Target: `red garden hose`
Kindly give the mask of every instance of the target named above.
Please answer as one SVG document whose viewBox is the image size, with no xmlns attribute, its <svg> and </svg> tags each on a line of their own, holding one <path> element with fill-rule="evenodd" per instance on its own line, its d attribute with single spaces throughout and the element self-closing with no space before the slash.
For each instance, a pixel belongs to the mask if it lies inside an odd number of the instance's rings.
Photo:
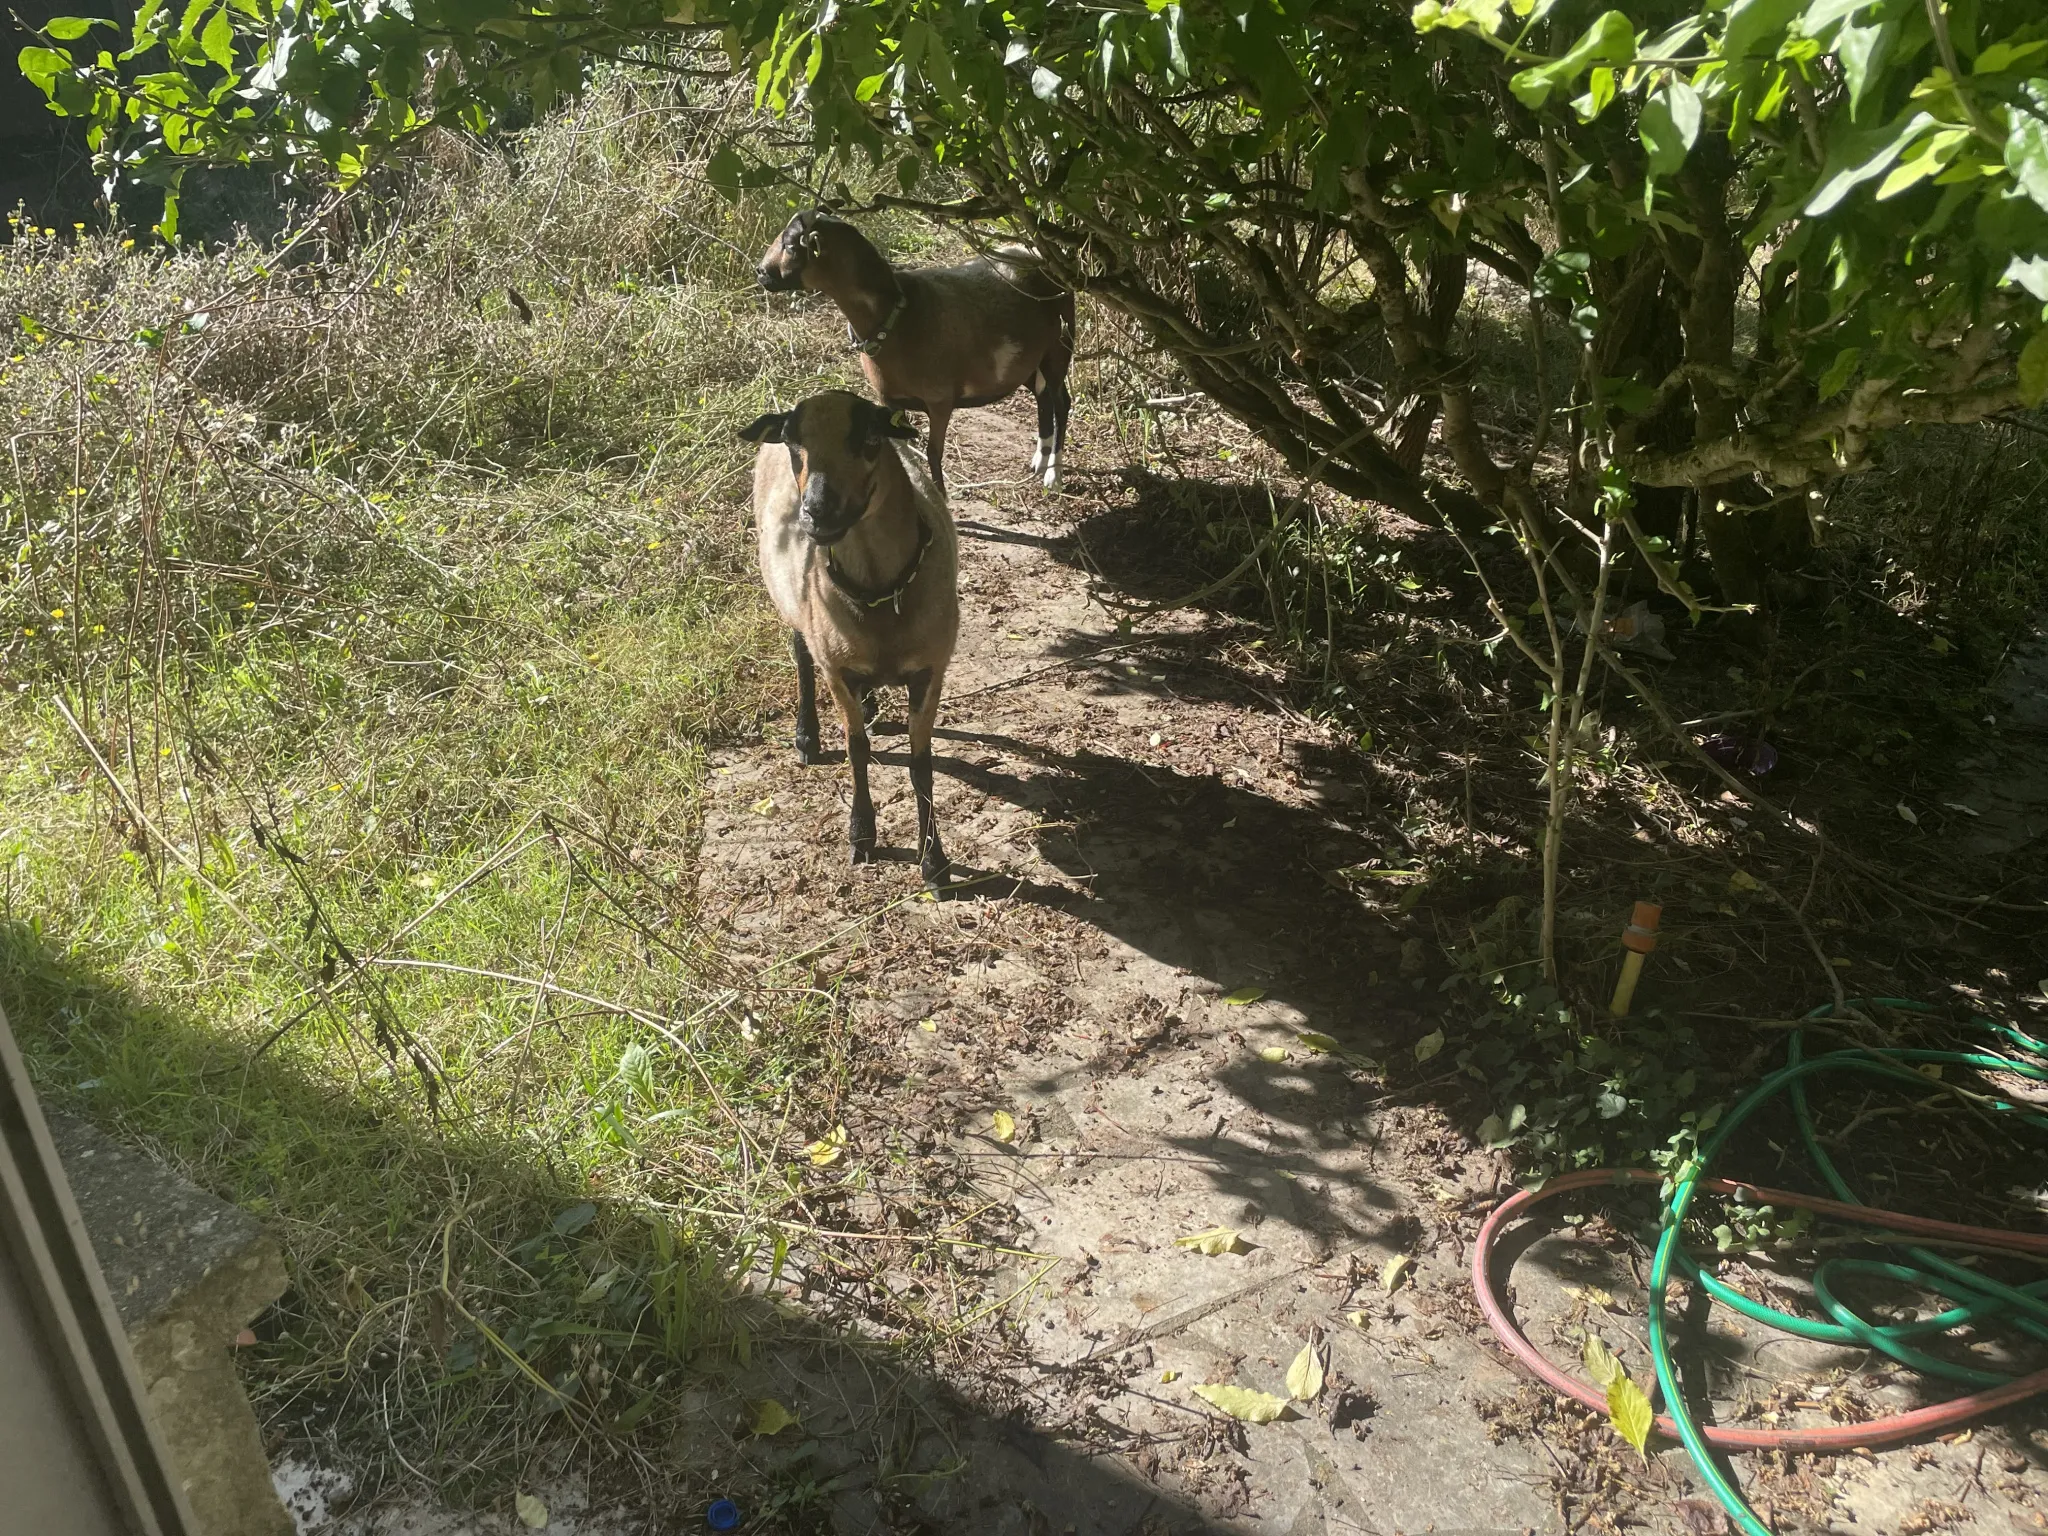
<svg viewBox="0 0 2048 1536">
<path fill-rule="evenodd" d="M 2048 1368 L 1944 1403 L 1864 1423 L 1810 1428 L 1766 1429 L 1700 1426 L 1700 1433 L 1714 1449 L 1834 1452 L 1890 1446 L 1945 1431 L 2048 1390 Z M 1494 1286 L 1492 1255 L 1503 1228 L 1539 1203 L 1572 1191 L 1633 1181 L 1660 1184 L 1661 1175 L 1647 1169 L 1585 1171 L 1555 1176 L 1538 1189 L 1520 1191 L 1497 1207 L 1482 1224 L 1474 1249 L 1472 1277 L 1477 1300 L 1495 1333 L 1514 1355 L 1548 1386 L 1604 1416 L 1608 1407 L 1606 1393 L 1558 1368 L 1537 1349 L 1507 1312 Z M 2048 1237 L 1949 1223 L 1734 1181 L 1702 1178 L 1698 1187 L 1777 1206 L 1808 1210 L 1830 1218 L 1923 1238 L 1967 1242 L 1971 1247 L 2048 1258 Z M 1680 1438 L 1674 1421 L 1660 1414 L 1656 1431 L 1673 1440 Z"/>
</svg>

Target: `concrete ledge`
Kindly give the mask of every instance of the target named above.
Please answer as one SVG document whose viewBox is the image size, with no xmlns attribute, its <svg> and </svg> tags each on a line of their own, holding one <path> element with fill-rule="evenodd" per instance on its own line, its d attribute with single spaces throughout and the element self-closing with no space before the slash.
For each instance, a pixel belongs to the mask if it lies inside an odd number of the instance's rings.
<svg viewBox="0 0 2048 1536">
<path fill-rule="evenodd" d="M 286 1289 L 287 1277 L 281 1252 L 252 1216 L 198 1189 L 150 1158 L 110 1140 L 83 1122 L 53 1112 L 47 1116 L 51 1136 L 136 1360 L 158 1426 L 203 1536 L 291 1536 L 295 1526 L 276 1496 L 252 1409 L 235 1371 L 231 1350 L 235 1336 Z"/>
</svg>

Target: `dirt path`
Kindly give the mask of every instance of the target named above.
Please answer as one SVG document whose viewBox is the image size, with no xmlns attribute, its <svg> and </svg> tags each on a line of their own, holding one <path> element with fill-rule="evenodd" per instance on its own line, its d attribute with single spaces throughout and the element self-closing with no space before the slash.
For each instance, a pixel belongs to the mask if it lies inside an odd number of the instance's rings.
<svg viewBox="0 0 2048 1536">
<path fill-rule="evenodd" d="M 1558 1482 L 1597 1484 L 1616 1447 L 1604 1428 L 1559 1412 L 1499 1357 L 1470 1297 L 1469 1239 L 1501 1176 L 1420 1092 L 1392 1094 L 1355 1060 L 1405 1055 L 1435 1027 L 1417 945 L 1328 875 L 1380 849 L 1362 831 L 1393 788 L 1333 772 L 1320 739 L 1259 693 L 1257 671 L 1218 663 L 1238 637 L 1191 613 L 1143 623 L 1139 645 L 1088 594 L 1082 496 L 1046 498 L 1023 485 L 1031 428 L 1021 411 L 985 410 L 957 419 L 950 472 L 963 546 L 963 637 L 941 716 L 938 805 L 950 854 L 978 884 L 942 903 L 920 899 L 901 737 L 885 735 L 875 782 L 884 863 L 848 868 L 845 767 L 799 768 L 781 723 L 763 745 L 717 759 L 703 847 L 700 911 L 728 951 L 760 962 L 821 945 L 818 969 L 905 1076 L 896 1111 L 925 1117 L 991 1200 L 1012 1203 L 1035 1251 L 1059 1259 L 1020 1305 L 1018 1389 L 1032 1437 L 982 1426 L 965 1477 L 935 1479 L 915 1507 L 947 1531 L 1147 1532 L 1209 1527 L 1295 1533 L 1547 1533 L 1579 1528 L 1596 1504 L 1561 1505 Z M 1594 1243 L 1546 1239 L 1518 1263 L 1517 1299 L 1547 1316 L 1577 1315 L 1603 1289 L 1640 1318 L 1640 1295 L 1625 1265 Z M 1295 1420 L 1249 1427 L 1218 1419 L 1189 1388 L 1218 1381 L 1280 1394 L 1289 1360 L 1315 1339 L 1327 1344 L 1328 1386 Z M 1719 1530 L 1674 1452 L 1630 1475 L 1653 1494 L 1636 1511 L 1654 1529 Z M 1818 1516 L 1831 1503 L 1810 1469 L 1772 1483 L 1780 1508 Z M 1220 1226 L 1240 1230 L 1247 1252 L 1211 1257 L 1175 1245 L 1174 1238 Z M 1911 1480 L 1863 1501 L 1882 1529 L 1911 1504 Z M 841 1527 L 883 1529 L 875 1502 L 850 1500 Z M 1775 1371 L 1825 1369 L 1828 1361 L 1775 1352 Z M 1381 1282 L 1397 1255 L 1412 1265 L 1392 1293 Z M 996 1138 L 994 1111 L 1014 1117 L 1015 1142 Z M 1627 1354 L 1628 1325 L 1618 1316 L 1605 1335 Z"/>
</svg>

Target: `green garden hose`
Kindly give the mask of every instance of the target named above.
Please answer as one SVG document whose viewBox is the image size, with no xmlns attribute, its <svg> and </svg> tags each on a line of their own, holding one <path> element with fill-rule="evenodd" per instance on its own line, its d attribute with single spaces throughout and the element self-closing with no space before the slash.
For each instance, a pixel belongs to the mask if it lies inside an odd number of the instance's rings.
<svg viewBox="0 0 2048 1536">
<path fill-rule="evenodd" d="M 1926 1354 L 1910 1342 L 1966 1324 L 1996 1321 L 2048 1342 L 2048 1280 L 2008 1286 L 1917 1245 L 1902 1245 L 1899 1260 L 1836 1258 L 1821 1263 L 1813 1277 L 1815 1296 L 1829 1320 L 1782 1312 L 1746 1297 L 1702 1270 L 1680 1245 L 1684 1220 L 1694 1194 L 1701 1188 L 1816 1212 L 1827 1218 L 1986 1250 L 2048 1259 L 2048 1237 L 1973 1227 L 1874 1209 L 1860 1202 L 1820 1143 L 1806 1096 L 1805 1080 L 1815 1074 L 1848 1072 L 1927 1087 L 1923 1066 L 1961 1066 L 2014 1074 L 2048 1084 L 2048 1065 L 1988 1051 L 1848 1048 L 1806 1058 L 1802 1030 L 1792 1032 L 1787 1063 L 1744 1097 L 1669 1182 L 1649 1283 L 1649 1343 L 1665 1411 L 1657 1427 L 1686 1446 L 1702 1478 L 1745 1536 L 1772 1536 L 1722 1470 L 1715 1451 L 1760 1448 L 1825 1451 L 1894 1444 L 1949 1428 L 2048 1390 L 2048 1369 L 2019 1377 L 1955 1363 Z M 1696 1422 L 1679 1387 L 1665 1327 L 1665 1298 L 1674 1268 L 1713 1299 L 1752 1319 L 1806 1339 L 1879 1351 L 1904 1366 L 1977 1389 L 1964 1398 L 1869 1423 L 1806 1429 L 1703 1428 Z M 1562 1176 L 1511 1198 L 1489 1216 L 1474 1247 L 1474 1282 L 1482 1308 L 1502 1341 L 1549 1385 L 1597 1410 L 1605 1410 L 1604 1393 L 1551 1365 L 1507 1314 L 1495 1289 L 1491 1257 L 1505 1225 L 1539 1202 L 1572 1190 L 1631 1181 L 1663 1182 L 1649 1170 L 1594 1170 Z M 1740 1127 L 1780 1093 L 1788 1095 L 1804 1148 L 1838 1199 L 1829 1200 L 1706 1176 L 1708 1167 Z M 1841 1301 L 1835 1282 L 1849 1276 L 1879 1277 L 1913 1286 L 1957 1303 L 1936 1316 L 1906 1324 L 1873 1324 Z M 2048 1115 L 2007 1101 L 1969 1094 L 1979 1105 L 2048 1131 Z M 2048 1056 L 2048 1043 L 1981 1018 L 1974 1025 L 2027 1052 Z M 1926 1005 L 1899 999 L 1862 1000 L 1894 1010 L 1932 1013 Z M 1829 1004 L 1806 1016 L 1817 1021 L 1853 1004 Z"/>
</svg>

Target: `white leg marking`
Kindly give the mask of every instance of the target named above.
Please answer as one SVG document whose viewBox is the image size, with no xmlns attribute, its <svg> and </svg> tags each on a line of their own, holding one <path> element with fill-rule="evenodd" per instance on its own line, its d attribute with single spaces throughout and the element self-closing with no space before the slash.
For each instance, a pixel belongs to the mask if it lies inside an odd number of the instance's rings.
<svg viewBox="0 0 2048 1536">
<path fill-rule="evenodd" d="M 1059 455 L 1057 449 L 1051 446 L 1050 440 L 1046 440 L 1043 476 L 1043 487 L 1048 490 L 1056 489 L 1060 482 Z"/>
<path fill-rule="evenodd" d="M 1036 443 L 1030 465 L 1031 470 L 1035 475 L 1051 464 L 1055 456 L 1055 439 L 1050 436 L 1041 436 Z"/>
</svg>

